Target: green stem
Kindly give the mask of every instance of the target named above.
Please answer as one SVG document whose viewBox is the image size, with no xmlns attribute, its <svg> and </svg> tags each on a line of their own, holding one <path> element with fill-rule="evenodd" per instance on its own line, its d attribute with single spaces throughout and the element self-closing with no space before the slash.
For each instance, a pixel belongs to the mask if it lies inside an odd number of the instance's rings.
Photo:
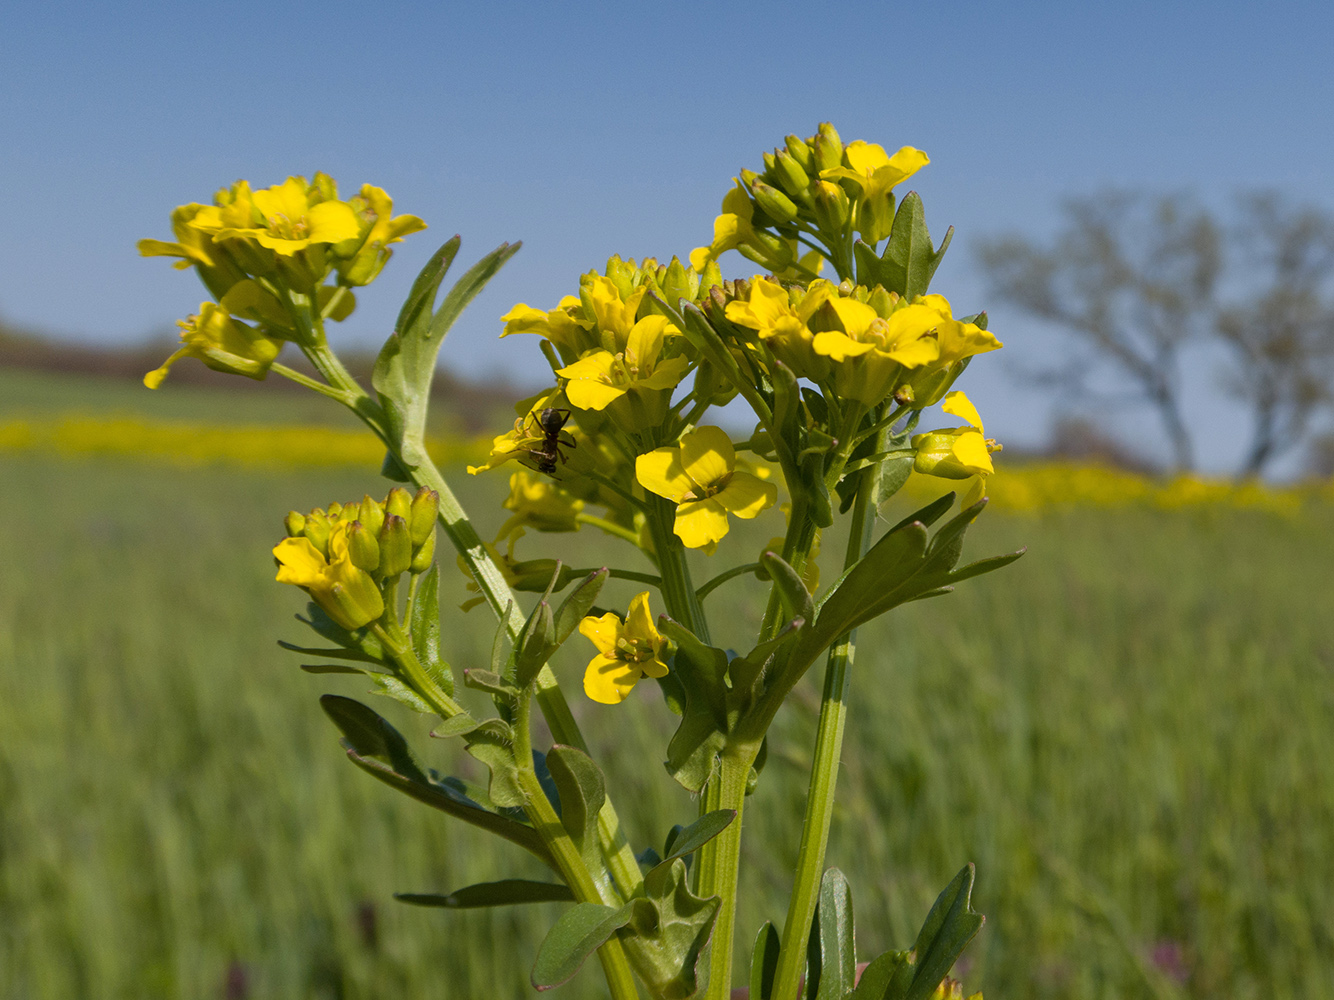
<svg viewBox="0 0 1334 1000">
<path fill-rule="evenodd" d="M 758 752 L 758 744 L 727 746 L 718 759 L 718 766 L 704 790 L 700 812 L 728 809 L 736 810 L 735 819 L 716 837 L 700 848 L 696 860 L 696 892 L 706 898 L 717 895 L 721 900 L 713 931 L 709 959 L 709 979 L 706 1000 L 730 1000 L 743 812 L 748 775 Z"/>
<path fill-rule="evenodd" d="M 806 951 L 806 945 L 816 907 L 832 817 L 842 741 L 846 722 L 849 670 L 854 659 L 856 630 L 842 637 L 831 650 L 827 663 L 816 742 L 794 884 L 783 932 L 771 1000 L 796 1000 Z M 859 561 L 867 550 L 874 510 L 870 500 L 877 468 L 869 467 L 860 473 L 845 562 L 845 569 Z"/>
<path fill-rule="evenodd" d="M 576 522 L 596 527 L 607 533 L 620 538 L 638 546 L 640 542 L 640 537 L 638 532 L 598 516 L 580 512 L 575 515 Z"/>
<path fill-rule="evenodd" d="M 441 718 L 446 720 L 462 714 L 466 714 L 466 710 L 443 690 L 427 673 L 416 656 L 410 644 L 397 625 L 390 621 L 383 620 L 372 625 L 372 632 L 390 652 L 405 680 L 431 707 Z"/>
<path fill-rule="evenodd" d="M 530 697 L 526 693 L 518 699 L 514 728 L 514 752 L 520 787 L 524 792 L 526 814 L 550 851 L 567 884 L 579 901 L 618 907 L 622 901 L 599 886 L 561 822 L 539 781 L 534 768 L 530 729 L 531 721 Z M 597 950 L 613 1000 L 638 1000 L 639 992 L 629 961 L 619 937 L 613 936 Z"/>
<path fill-rule="evenodd" d="M 714 577 L 699 587 L 696 593 L 697 600 L 702 602 L 708 594 L 724 583 L 736 577 L 752 573 L 763 568 L 759 562 L 743 564 L 728 570 Z"/>
<path fill-rule="evenodd" d="M 673 530 L 677 506 L 666 498 L 651 494 L 648 521 L 662 578 L 660 589 L 669 614 L 684 625 L 706 645 L 711 642 L 708 626 L 694 588 L 685 559 L 685 549 Z"/>
</svg>

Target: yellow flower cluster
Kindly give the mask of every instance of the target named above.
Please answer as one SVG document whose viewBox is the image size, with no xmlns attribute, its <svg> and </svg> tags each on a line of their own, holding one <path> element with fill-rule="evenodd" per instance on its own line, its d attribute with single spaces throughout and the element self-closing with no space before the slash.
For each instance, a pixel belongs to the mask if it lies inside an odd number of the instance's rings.
<svg viewBox="0 0 1334 1000">
<path fill-rule="evenodd" d="M 254 190 L 243 180 L 217 192 L 212 205 L 193 203 L 177 207 L 171 216 L 175 241 L 144 239 L 137 244 L 141 255 L 177 257 L 177 268 L 194 267 L 216 301 L 202 304 L 199 314 L 181 322 L 183 347 L 144 379 L 150 389 L 159 386 L 173 363 L 184 357 L 195 357 L 216 370 L 263 379 L 287 339 L 305 343 L 320 336 L 316 329 L 325 320 L 342 321 L 356 305 L 351 288 L 371 283 L 392 254 L 391 245 L 426 227 L 422 220 L 412 215 L 392 216 L 392 200 L 382 189 L 365 184 L 353 198 L 340 200 L 334 179 L 319 172 L 311 181 L 295 176 L 266 189 Z"/>
</svg>

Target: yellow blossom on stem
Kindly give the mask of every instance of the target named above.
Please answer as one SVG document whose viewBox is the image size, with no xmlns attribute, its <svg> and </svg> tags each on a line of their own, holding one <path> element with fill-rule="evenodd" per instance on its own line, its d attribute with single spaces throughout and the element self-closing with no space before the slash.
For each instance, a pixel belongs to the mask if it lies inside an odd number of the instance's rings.
<svg viewBox="0 0 1334 1000">
<path fill-rule="evenodd" d="M 315 244 L 334 244 L 360 237 L 361 226 L 356 213 L 346 202 L 325 198 L 325 186 L 318 183 L 311 186 L 303 177 L 291 176 L 282 184 L 248 193 L 248 198 L 239 195 L 230 205 L 207 207 L 196 215 L 192 224 L 219 239 L 235 238 L 250 239 L 282 256 L 290 256 Z"/>
<path fill-rule="evenodd" d="M 367 184 L 347 203 L 360 221 L 360 235 L 347 241 L 343 246 L 335 246 L 335 252 L 341 256 L 349 252 L 353 254 L 339 266 L 340 278 L 344 284 L 356 286 L 365 285 L 374 279 L 392 255 L 391 244 L 402 241 L 403 237 L 427 228 L 426 223 L 417 216 L 407 214 L 392 216 L 392 199 L 383 189 Z"/>
<path fill-rule="evenodd" d="M 728 303 L 725 310 L 726 319 L 740 326 L 754 329 L 778 359 L 790 368 L 796 376 L 818 381 L 830 372 L 830 361 L 814 350 L 814 335 L 808 325 L 818 309 L 836 293 L 836 287 L 826 279 L 814 280 L 804 292 L 798 290 L 791 292 L 776 281 L 758 276 L 751 281 L 748 298 Z"/>
<path fill-rule="evenodd" d="M 515 411 L 519 416 L 511 430 L 494 438 L 487 462 L 479 466 L 467 466 L 468 474 L 475 475 L 496 467 L 512 459 L 523 458 L 532 449 L 540 448 L 544 438 L 539 419 L 543 409 L 560 407 L 562 399 L 559 388 L 554 388 L 516 403 Z"/>
<path fill-rule="evenodd" d="M 964 508 L 973 505 L 984 495 L 986 478 L 995 471 L 990 455 L 1001 448 L 994 440 L 986 438 L 983 423 L 975 407 L 962 391 L 955 391 L 946 395 L 942 411 L 963 418 L 969 426 L 930 432 L 914 436 L 911 443 L 917 453 L 914 462 L 914 470 L 923 474 L 958 480 L 971 480 L 962 502 Z"/>
<path fill-rule="evenodd" d="M 660 448 L 639 457 L 636 462 L 636 478 L 644 488 L 678 504 L 673 530 L 686 547 L 711 550 L 729 531 L 728 513 L 747 519 L 753 518 L 776 502 L 777 486 L 738 469 L 735 450 L 726 433 L 716 426 L 705 426 L 685 434 L 679 444 Z"/>
<path fill-rule="evenodd" d="M 279 568 L 276 580 L 302 587 L 320 607 L 339 625 L 350 630 L 359 628 L 379 618 L 384 612 L 383 596 L 371 575 L 353 564 L 349 550 L 348 533 L 349 522 L 339 521 L 332 526 L 327 543 L 328 559 L 307 537 L 291 537 L 283 539 L 272 551 Z"/>
<path fill-rule="evenodd" d="M 796 257 L 793 243 L 766 231 L 756 229 L 753 224 L 754 208 L 749 194 L 738 180 L 734 179 L 735 186 L 723 197 L 722 212 L 715 220 L 713 241 L 710 245 L 693 249 L 689 256 L 690 262 L 695 271 L 701 273 L 728 250 L 736 249 L 749 259 L 778 272 L 791 266 Z"/>
<path fill-rule="evenodd" d="M 669 671 L 663 657 L 666 640 L 656 628 L 649 607 L 649 593 L 645 591 L 632 599 L 625 621 L 610 611 L 599 618 L 585 617 L 579 624 L 579 631 L 592 641 L 598 650 L 586 669 L 583 688 L 590 699 L 605 704 L 617 704 L 625 699 L 638 681 L 645 675 L 656 678 L 665 676 Z"/>
<path fill-rule="evenodd" d="M 812 350 L 834 362 L 834 389 L 841 396 L 859 401 L 868 406 L 875 406 L 893 390 L 905 370 L 934 363 L 939 358 L 939 346 L 929 325 L 916 321 L 910 313 L 913 307 L 898 309 L 883 319 L 872 306 L 852 298 L 831 297 L 825 305 L 825 311 L 836 317 L 839 329 L 823 330 L 814 335 Z"/>
<path fill-rule="evenodd" d="M 688 372 L 689 362 L 685 357 L 661 358 L 664 345 L 664 334 L 669 325 L 666 317 L 655 315 L 638 320 L 630 330 L 624 350 L 614 354 L 606 349 L 590 352 L 578 361 L 556 371 L 557 375 L 568 380 L 565 393 L 570 405 L 581 410 L 602 410 L 613 406 L 613 415 L 622 419 L 631 431 L 659 426 L 664 416 L 672 391 Z"/>
<path fill-rule="evenodd" d="M 529 526 L 543 532 L 568 532 L 579 530 L 578 514 L 584 509 L 585 503 L 546 479 L 526 470 L 521 470 L 512 474 L 510 480 L 510 493 L 501 506 L 513 513 L 501 528 L 496 538 L 504 538 L 519 529 Z"/>
<path fill-rule="evenodd" d="M 890 198 L 892 189 L 930 162 L 926 153 L 906 145 L 890 157 L 882 146 L 858 140 L 848 144 L 843 151 L 843 165 L 819 171 L 821 179 L 850 180 L 860 191 L 858 199 L 857 230 L 868 243 L 874 244 L 888 236 L 893 222 L 893 210 Z"/>
<path fill-rule="evenodd" d="M 500 337 L 523 333 L 534 333 L 550 341 L 564 361 L 574 361 L 586 352 L 601 345 L 594 328 L 594 323 L 581 315 L 582 301 L 576 296 L 565 296 L 555 310 L 543 311 L 522 303 L 517 304 L 501 318 L 505 325 Z"/>
<path fill-rule="evenodd" d="M 245 324 L 233 320 L 222 306 L 215 303 L 201 303 L 199 314 L 178 322 L 184 346 L 169 357 L 162 366 L 146 374 L 143 381 L 148 388 L 155 389 L 159 387 L 173 364 L 184 357 L 195 357 L 214 370 L 263 380 L 281 348 L 281 343 Z"/>
</svg>

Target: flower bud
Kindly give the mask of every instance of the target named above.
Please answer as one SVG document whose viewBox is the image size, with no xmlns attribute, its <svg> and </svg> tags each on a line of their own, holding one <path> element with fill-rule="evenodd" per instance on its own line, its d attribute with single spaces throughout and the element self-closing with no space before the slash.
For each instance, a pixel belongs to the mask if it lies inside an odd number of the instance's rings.
<svg viewBox="0 0 1334 1000">
<path fill-rule="evenodd" d="M 817 172 L 813 152 L 809 144 L 794 134 L 786 137 L 786 150 L 798 166 L 808 175 Z"/>
<path fill-rule="evenodd" d="M 825 233 L 838 234 L 845 231 L 851 212 L 851 203 L 847 194 L 840 185 L 829 181 L 820 181 L 815 187 L 815 203 L 814 210 L 817 223 Z"/>
<path fill-rule="evenodd" d="M 301 537 L 304 535 L 306 520 L 305 516 L 296 511 L 290 511 L 284 521 L 285 530 L 288 537 Z"/>
<path fill-rule="evenodd" d="M 389 492 L 385 504 L 385 515 L 394 515 L 406 521 L 410 518 L 411 506 L 411 497 L 407 490 L 401 487 L 396 487 Z"/>
<path fill-rule="evenodd" d="M 780 224 L 790 222 L 798 216 L 798 208 L 787 196 L 777 189 L 757 179 L 751 183 L 751 192 L 757 204 L 771 219 Z"/>
<path fill-rule="evenodd" d="M 819 171 L 837 168 L 842 165 L 843 151 L 843 145 L 839 136 L 831 123 L 820 123 L 817 134 L 814 138 L 814 160 Z"/>
<path fill-rule="evenodd" d="M 677 256 L 673 256 L 671 264 L 666 267 L 660 286 L 664 299 L 674 308 L 682 298 L 692 302 L 698 297 L 700 283 L 699 276 L 692 271 L 687 271 Z"/>
<path fill-rule="evenodd" d="M 372 535 L 378 536 L 383 524 L 385 513 L 382 505 L 367 495 L 363 499 L 358 507 L 358 519 Z"/>
<path fill-rule="evenodd" d="M 769 173 L 779 187 L 796 201 L 809 205 L 812 200 L 809 192 L 810 177 L 791 155 L 785 151 L 780 151 L 776 157 L 774 169 Z"/>
<path fill-rule="evenodd" d="M 328 544 L 332 525 L 324 512 L 316 507 L 305 519 L 304 528 L 304 535 L 319 552 L 327 558 L 328 554 Z"/>
<path fill-rule="evenodd" d="M 370 572 L 377 569 L 380 561 L 379 544 L 374 534 L 359 521 L 355 520 L 348 524 L 347 530 L 348 552 L 352 564 L 360 569 Z"/>
<path fill-rule="evenodd" d="M 411 572 L 415 574 L 423 573 L 429 569 L 434 559 L 436 543 L 436 534 L 432 532 L 423 544 L 418 548 L 413 556 L 409 567 Z"/>
<path fill-rule="evenodd" d="M 412 560 L 412 543 L 407 521 L 404 517 L 394 514 L 386 515 L 379 537 L 379 561 L 378 572 L 383 578 L 395 577 L 408 569 Z M 406 491 L 397 490 L 393 492 L 402 492 L 406 497 Z"/>
<path fill-rule="evenodd" d="M 794 259 L 792 248 L 786 240 L 762 230 L 755 230 L 738 248 L 742 255 L 755 262 L 774 271 L 780 271 L 789 266 Z"/>
<path fill-rule="evenodd" d="M 326 509 L 326 513 L 331 522 L 336 522 L 342 513 L 344 506 L 340 503 L 335 501 L 330 503 Z"/>
<path fill-rule="evenodd" d="M 623 301 L 628 299 L 634 291 L 634 281 L 636 270 L 634 264 L 623 261 L 619 255 L 614 255 L 606 262 L 605 275 L 615 286 Z"/>
<path fill-rule="evenodd" d="M 932 432 L 914 436 L 911 443 L 917 453 L 914 460 L 914 471 L 927 475 L 959 480 L 992 473 L 995 469 L 987 452 L 999 447 L 984 439 L 980 431 L 972 427 Z"/>
<path fill-rule="evenodd" d="M 439 493 L 422 486 L 413 498 L 411 505 L 409 522 L 411 539 L 414 547 L 419 547 L 432 537 L 439 509 Z"/>
</svg>

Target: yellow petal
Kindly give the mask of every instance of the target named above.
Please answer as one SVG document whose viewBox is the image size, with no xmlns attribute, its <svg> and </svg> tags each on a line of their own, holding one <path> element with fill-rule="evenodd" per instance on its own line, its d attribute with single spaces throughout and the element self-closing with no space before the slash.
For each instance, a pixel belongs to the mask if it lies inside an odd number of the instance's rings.
<svg viewBox="0 0 1334 1000">
<path fill-rule="evenodd" d="M 985 489 L 986 477 L 980 475 L 971 480 L 961 502 L 961 509 L 965 509 L 974 505 L 985 495 Z"/>
<path fill-rule="evenodd" d="M 753 518 L 776 502 L 777 490 L 775 483 L 767 483 L 752 475 L 742 472 L 735 472 L 727 486 L 713 497 L 725 510 L 745 519 Z"/>
<path fill-rule="evenodd" d="M 634 383 L 636 387 L 644 389 L 667 389 L 674 388 L 684 377 L 689 367 L 689 361 L 683 357 L 677 357 L 668 359 L 659 364 L 651 376 L 646 379 L 639 379 Z"/>
<path fill-rule="evenodd" d="M 981 431 L 966 430 L 958 435 L 953 444 L 953 454 L 960 464 L 969 470 L 979 474 L 989 474 L 994 472 L 994 466 Z"/>
<path fill-rule="evenodd" d="M 851 357 L 857 357 L 873 350 L 875 345 L 854 341 L 841 331 L 825 331 L 815 335 L 812 345 L 817 354 L 827 356 L 836 362 L 842 362 Z"/>
<path fill-rule="evenodd" d="M 616 643 L 623 629 L 622 621 L 614 613 L 608 612 L 599 618 L 587 617 L 581 620 L 578 627 L 581 634 L 590 639 L 602 654 L 610 654 L 616 651 Z"/>
<path fill-rule="evenodd" d="M 310 541 L 304 537 L 283 539 L 273 550 L 273 554 L 280 564 L 276 578 L 277 582 L 293 584 L 299 586 L 310 586 L 322 581 L 328 565 L 325 559 Z"/>
<path fill-rule="evenodd" d="M 642 674 L 640 666 L 618 659 L 600 654 L 590 661 L 584 676 L 584 691 L 590 699 L 603 704 L 618 704 L 626 698 Z"/>
<path fill-rule="evenodd" d="M 641 368 L 654 365 L 661 353 L 667 317 L 655 315 L 643 318 L 635 323 L 629 334 L 625 354 L 628 363 Z"/>
<path fill-rule="evenodd" d="M 715 426 L 704 426 L 683 436 L 680 447 L 682 466 L 692 481 L 702 487 L 708 487 L 727 476 L 735 467 L 735 450 L 726 432 Z"/>
<path fill-rule="evenodd" d="M 347 203 L 340 201 L 326 201 L 313 206 L 307 210 L 306 215 L 309 226 L 309 238 L 311 242 L 322 243 L 334 243 L 358 237 L 360 233 L 360 227 L 356 214 Z"/>
<path fill-rule="evenodd" d="M 960 417 L 973 427 L 980 431 L 984 431 L 983 423 L 977 410 L 962 390 L 956 390 L 947 394 L 941 406 L 943 412 Z"/>
<path fill-rule="evenodd" d="M 684 496 L 695 488 L 695 484 L 686 473 L 681 461 L 680 448 L 668 446 L 657 449 L 636 459 L 636 479 L 646 489 L 679 504 Z"/>
<path fill-rule="evenodd" d="M 673 531 L 687 548 L 703 548 L 711 545 L 722 539 L 728 533 L 728 522 L 725 510 L 713 497 L 704 500 L 687 502 L 678 507 Z"/>
<path fill-rule="evenodd" d="M 291 176 L 282 184 L 254 192 L 252 196 L 253 203 L 268 221 L 278 216 L 294 221 L 304 217 L 308 211 L 307 185 L 304 178 Z"/>
<path fill-rule="evenodd" d="M 571 380 L 566 387 L 566 395 L 570 405 L 576 409 L 598 411 L 603 409 L 627 393 L 627 388 L 614 386 L 590 379 Z"/>
<path fill-rule="evenodd" d="M 654 625 L 653 617 L 649 605 L 649 591 L 644 591 L 633 598 L 630 604 L 625 625 L 625 634 L 630 638 L 650 639 L 656 642 L 661 638 Z"/>
<path fill-rule="evenodd" d="M 864 332 L 871 323 L 878 318 L 874 309 L 868 305 L 851 298 L 833 297 L 830 301 L 830 305 L 838 317 L 843 329 L 851 336 L 855 338 Z"/>
</svg>

